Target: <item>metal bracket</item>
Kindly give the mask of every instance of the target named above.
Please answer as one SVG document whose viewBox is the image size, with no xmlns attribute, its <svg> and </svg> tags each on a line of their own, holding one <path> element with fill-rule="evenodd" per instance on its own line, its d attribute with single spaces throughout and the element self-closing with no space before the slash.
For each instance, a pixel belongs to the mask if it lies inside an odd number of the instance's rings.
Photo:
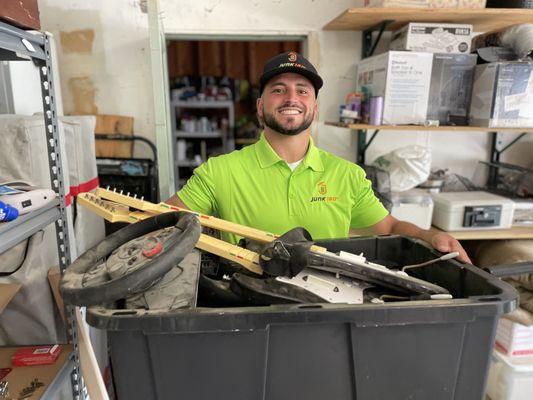
<svg viewBox="0 0 533 400">
<path fill-rule="evenodd" d="M 498 133 L 499 132 L 495 131 L 490 132 L 491 137 L 490 158 L 490 163 L 499 163 L 501 154 L 507 150 L 517 142 L 529 132 L 523 132 L 515 138 L 509 143 L 501 149 L 497 149 L 498 139 Z M 487 183 L 487 187 L 496 187 L 498 179 L 498 168 L 494 165 L 489 165 L 489 173 Z"/>
<path fill-rule="evenodd" d="M 362 39 L 362 58 L 366 58 L 372 56 L 387 26 L 394 22 L 394 20 L 385 20 L 367 29 L 363 32 Z M 356 162 L 361 165 L 365 165 L 365 155 L 366 151 L 380 130 L 375 131 L 368 142 L 366 142 L 367 136 L 367 130 L 357 130 L 357 147 Z M 378 32 L 377 38 L 373 41 L 373 32 Z"/>
<path fill-rule="evenodd" d="M 364 165 L 365 161 L 366 151 L 377 135 L 380 130 L 375 130 L 368 142 L 366 142 L 367 134 L 367 130 L 358 130 L 357 133 L 357 161 L 356 159 L 357 164 Z"/>
<path fill-rule="evenodd" d="M 384 20 L 376 25 L 363 31 L 362 42 L 362 58 L 366 58 L 372 56 L 387 26 L 394 22 L 394 20 Z M 375 41 L 373 43 L 373 33 L 378 31 L 378 35 Z"/>
</svg>

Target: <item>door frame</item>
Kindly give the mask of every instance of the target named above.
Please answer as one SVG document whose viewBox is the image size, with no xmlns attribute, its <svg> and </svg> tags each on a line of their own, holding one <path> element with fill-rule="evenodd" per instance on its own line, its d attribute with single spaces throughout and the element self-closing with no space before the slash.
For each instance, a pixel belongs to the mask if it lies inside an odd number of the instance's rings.
<svg viewBox="0 0 533 400">
<path fill-rule="evenodd" d="M 163 33 L 164 43 L 160 49 L 160 57 L 152 57 L 154 88 L 154 102 L 156 121 L 156 141 L 158 152 L 159 186 L 160 196 L 163 201 L 175 193 L 176 184 L 174 171 L 175 145 L 173 141 L 170 106 L 170 92 L 169 88 L 170 82 L 168 72 L 168 61 L 166 51 L 166 45 L 168 41 L 186 40 L 193 41 L 296 41 L 302 42 L 302 54 L 308 58 L 309 48 L 309 32 L 287 33 L 274 34 L 270 32 L 266 33 L 241 33 L 237 34 L 231 33 L 206 34 L 198 33 L 169 33 Z M 155 63 L 163 63 L 158 67 L 154 68 Z M 156 82 L 165 84 L 163 89 Z"/>
</svg>

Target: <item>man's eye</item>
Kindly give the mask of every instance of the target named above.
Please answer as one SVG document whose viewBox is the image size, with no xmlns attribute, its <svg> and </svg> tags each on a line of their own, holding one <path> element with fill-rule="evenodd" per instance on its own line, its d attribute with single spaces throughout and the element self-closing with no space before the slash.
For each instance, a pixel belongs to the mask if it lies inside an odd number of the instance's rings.
<svg viewBox="0 0 533 400">
<path fill-rule="evenodd" d="M 277 89 L 273 89 L 272 92 L 275 93 L 282 93 L 282 89 L 280 88 L 275 88 Z"/>
<path fill-rule="evenodd" d="M 305 94 L 303 95 L 308 94 L 308 90 L 304 89 L 301 89 L 300 92 L 300 94 Z"/>
</svg>

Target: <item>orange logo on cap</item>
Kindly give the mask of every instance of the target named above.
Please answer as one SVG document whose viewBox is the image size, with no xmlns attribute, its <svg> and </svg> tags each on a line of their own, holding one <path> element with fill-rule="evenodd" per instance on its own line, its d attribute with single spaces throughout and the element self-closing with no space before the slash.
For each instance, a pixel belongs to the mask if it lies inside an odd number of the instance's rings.
<svg viewBox="0 0 533 400">
<path fill-rule="evenodd" d="M 288 60 L 291 62 L 295 62 L 297 59 L 297 53 L 293 52 L 289 52 L 288 55 Z"/>
</svg>

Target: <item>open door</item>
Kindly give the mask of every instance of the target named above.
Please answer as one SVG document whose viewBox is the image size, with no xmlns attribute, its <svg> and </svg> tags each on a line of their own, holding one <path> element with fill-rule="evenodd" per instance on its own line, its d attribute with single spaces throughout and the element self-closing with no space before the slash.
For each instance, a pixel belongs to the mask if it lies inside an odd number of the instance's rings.
<svg viewBox="0 0 533 400">
<path fill-rule="evenodd" d="M 148 18 L 151 62 L 154 103 L 154 111 L 156 142 L 158 163 L 159 191 L 161 200 L 163 201 L 175 193 L 175 188 L 173 164 L 174 155 L 173 157 L 174 148 L 171 135 L 169 95 L 166 48 L 165 37 L 161 20 L 158 0 L 148 0 Z"/>
</svg>

